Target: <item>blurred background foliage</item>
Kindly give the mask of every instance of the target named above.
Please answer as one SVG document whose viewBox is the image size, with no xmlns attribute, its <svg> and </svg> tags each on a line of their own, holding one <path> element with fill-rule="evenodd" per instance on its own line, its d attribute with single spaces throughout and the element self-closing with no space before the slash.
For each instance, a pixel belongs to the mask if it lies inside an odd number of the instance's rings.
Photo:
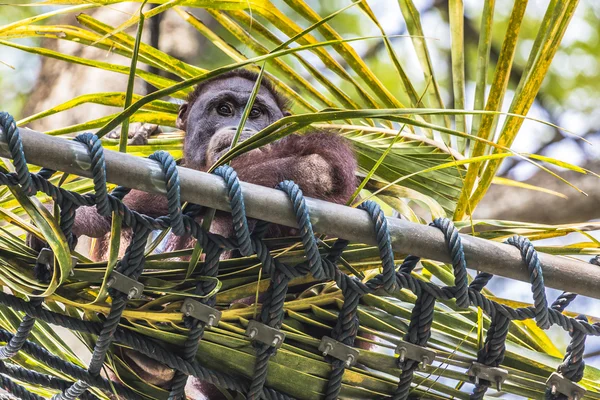
<svg viewBox="0 0 600 400">
<path fill-rule="evenodd" d="M 576 12 L 542 86 L 534 107 L 529 115 L 547 120 L 596 142 L 600 123 L 600 84 L 599 73 L 600 43 L 599 36 L 600 4 L 593 0 L 581 0 Z M 38 81 L 42 61 L 41 57 L 4 46 L 0 58 L 0 88 L 2 92 L 2 109 L 9 111 L 17 118 L 24 116 L 24 107 L 28 96 L 36 85 L 43 85 L 44 81 Z M 448 23 L 447 0 L 420 0 L 414 2 L 422 16 L 422 24 L 431 54 L 442 97 L 448 108 L 452 108 L 453 103 L 451 87 L 450 42 Z M 519 136 L 514 149 L 552 155 L 569 152 L 569 161 L 579 165 L 599 156 L 599 150 L 549 127 L 527 121 L 523 127 L 529 134 Z M 385 86 L 405 104 L 407 99 L 400 89 L 396 70 L 388 58 L 382 40 L 351 43 Z M 508 91 L 515 88 L 538 30 L 540 20 L 548 3 L 544 0 L 529 1 L 519 36 L 519 41 Z M 467 104 L 472 103 L 475 82 L 478 33 L 484 1 L 465 0 L 466 88 Z M 333 18 L 330 24 L 340 35 L 359 37 L 379 34 L 377 27 L 365 18 L 356 6 Z M 378 0 L 370 3 L 388 35 L 407 35 L 405 22 L 398 18 L 397 2 Z M 202 49 L 194 54 L 185 51 L 187 62 L 210 69 L 229 62 L 228 57 L 219 49 L 199 39 L 201 43 L 187 43 L 191 49 Z M 415 53 L 408 38 L 391 38 L 409 76 L 421 86 L 414 85 L 420 94 L 425 86 Z M 511 10 L 510 2 L 502 1 L 497 4 L 494 16 L 491 56 L 492 63 L 501 47 Z M 0 25 L 16 21 L 57 7 L 30 7 L 2 6 L 4 11 L 0 15 Z M 317 1 L 306 1 L 319 15 L 328 15 L 348 4 L 346 0 Z M 528 178 L 535 173 L 535 167 L 514 161 L 507 161 L 502 169 L 504 175 L 509 171 L 520 179 Z M 230 43 L 235 43 L 235 38 L 225 29 L 212 21 L 210 16 L 202 15 L 202 19 L 220 36 Z M 38 38 L 26 38 L 17 42 L 38 46 L 43 41 Z M 273 4 L 285 13 L 291 8 L 282 0 L 274 0 Z M 315 56 L 302 54 L 322 70 L 322 65 Z M 324 74 L 334 82 L 341 83 L 341 79 L 324 69 Z M 247 55 L 252 52 L 242 44 L 238 49 Z M 286 56 L 285 61 L 297 65 L 292 56 Z M 18 0 L 9 0 L 3 4 L 20 4 Z M 490 67 L 488 73 L 490 81 L 495 69 Z M 349 90 L 347 82 L 341 84 L 344 89 Z M 393 12 L 385 13 L 390 7 Z"/>
</svg>

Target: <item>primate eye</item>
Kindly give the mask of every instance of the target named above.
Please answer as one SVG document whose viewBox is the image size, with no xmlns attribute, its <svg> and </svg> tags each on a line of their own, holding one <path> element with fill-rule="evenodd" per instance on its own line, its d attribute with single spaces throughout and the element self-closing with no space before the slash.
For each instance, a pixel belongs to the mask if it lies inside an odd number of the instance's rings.
<svg viewBox="0 0 600 400">
<path fill-rule="evenodd" d="M 218 113 L 223 116 L 231 116 L 233 113 L 232 109 L 228 104 L 224 103 L 218 105 L 217 110 Z"/>
<path fill-rule="evenodd" d="M 252 118 L 257 118 L 261 116 L 262 114 L 262 110 L 256 107 L 253 107 L 250 112 L 249 117 Z"/>
</svg>

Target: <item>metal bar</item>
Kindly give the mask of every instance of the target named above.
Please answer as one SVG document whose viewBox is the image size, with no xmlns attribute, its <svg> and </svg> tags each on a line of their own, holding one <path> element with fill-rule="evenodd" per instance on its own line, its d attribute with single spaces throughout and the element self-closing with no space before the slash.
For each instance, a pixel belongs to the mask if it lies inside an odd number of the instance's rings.
<svg viewBox="0 0 600 400">
<path fill-rule="evenodd" d="M 20 130 L 27 161 L 32 164 L 51 168 L 91 178 L 90 163 L 86 148 L 81 144 L 23 128 Z M 307 197 L 306 201 L 315 231 L 329 235 L 367 244 L 376 244 L 372 222 L 365 211 Z M 529 282 L 529 277 L 519 251 L 512 246 L 465 235 L 461 235 L 463 246 L 469 268 L 513 279 Z M 540 257 L 546 286 L 600 299 L 600 268 L 581 261 L 540 253 Z M 387 218 L 395 252 L 414 255 L 443 262 L 451 262 L 442 233 L 437 228 L 412 223 L 395 218 Z M 155 193 L 166 193 L 159 164 L 150 160 L 107 150 L 105 154 L 108 181 L 119 185 Z M 254 218 L 292 227 L 296 227 L 296 220 L 286 195 L 280 191 L 248 183 L 242 183 L 247 215 Z M 181 187 L 181 196 L 183 200 L 221 210 L 230 211 L 227 200 L 226 190 L 221 178 L 191 169 L 179 168 Z M 0 130 L 0 157 L 10 156 L 3 134 Z"/>
</svg>

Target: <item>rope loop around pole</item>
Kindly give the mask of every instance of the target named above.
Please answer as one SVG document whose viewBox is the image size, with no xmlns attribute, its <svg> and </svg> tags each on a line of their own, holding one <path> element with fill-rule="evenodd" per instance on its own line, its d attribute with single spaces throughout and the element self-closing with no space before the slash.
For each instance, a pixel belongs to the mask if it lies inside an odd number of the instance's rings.
<svg viewBox="0 0 600 400">
<path fill-rule="evenodd" d="M 284 191 L 290 198 L 296 217 L 300 231 L 300 234 L 308 260 L 311 274 L 317 279 L 324 279 L 325 275 L 323 269 L 321 257 L 318 250 L 318 246 L 314 234 L 303 194 L 300 188 L 292 181 L 286 180 L 277 185 L 277 189 Z"/>
<path fill-rule="evenodd" d="M 508 239 L 507 243 L 516 247 L 520 250 L 523 260 L 527 266 L 530 276 L 536 316 L 536 324 L 543 329 L 548 329 L 551 325 L 549 320 L 548 305 L 542 271 L 537 253 L 533 245 L 527 238 L 520 236 L 515 236 Z"/>
<path fill-rule="evenodd" d="M 446 243 L 450 251 L 454 273 L 456 293 L 456 303 L 461 308 L 465 308 L 469 307 L 468 285 L 468 275 L 466 269 L 466 262 L 463 248 L 460 236 L 458 230 L 450 220 L 446 218 L 436 218 L 430 225 L 434 226 L 442 231 L 444 235 Z"/>
<path fill-rule="evenodd" d="M 382 266 L 384 279 L 384 287 L 386 291 L 393 292 L 397 287 L 395 277 L 395 269 L 394 256 L 391 243 L 391 239 L 386 218 L 380 206 L 375 201 L 366 201 L 361 203 L 358 208 L 367 211 L 371 217 L 375 226 L 375 234 L 377 239 L 380 256 L 382 262 Z"/>
<path fill-rule="evenodd" d="M 95 135 L 91 133 L 84 133 L 77 136 L 74 140 L 83 144 L 88 148 L 88 154 L 90 155 L 96 200 L 96 207 L 99 214 L 106 217 L 110 216 L 111 211 L 108 199 L 105 159 L 104 160 L 103 148 L 100 139 Z"/>
<path fill-rule="evenodd" d="M 223 178 L 228 190 L 228 196 L 232 212 L 233 226 L 236 237 L 238 241 L 239 249 L 240 253 L 244 256 L 249 256 L 253 254 L 253 248 L 250 236 L 251 236 L 245 209 L 242 191 L 237 174 L 233 168 L 229 166 L 219 166 L 213 173 Z"/>
<path fill-rule="evenodd" d="M 19 134 L 19 130 L 13 117 L 9 114 L 5 112 L 0 112 L 0 126 L 5 134 L 7 143 L 11 154 L 11 158 L 16 171 L 17 181 L 27 196 L 33 196 L 36 192 L 27 164 L 23 149 L 22 141 Z"/>
<path fill-rule="evenodd" d="M 173 231 L 177 236 L 183 236 L 185 233 L 185 228 L 183 222 L 183 217 L 180 194 L 180 186 L 177 165 L 175 160 L 167 151 L 158 151 L 147 157 L 152 160 L 157 161 L 161 164 L 162 171 L 164 175 L 167 192 L 168 211 L 170 219 L 170 224 Z"/>
<path fill-rule="evenodd" d="M 342 292 L 344 301 L 331 334 L 334 340 L 348 347 L 353 347 L 359 329 L 358 308 L 362 296 L 383 289 L 388 291 L 407 290 L 418 296 L 403 340 L 425 348 L 430 337 L 436 301 L 455 301 L 458 308 L 479 307 L 493 319 L 477 361 L 492 367 L 502 364 L 509 321 L 535 319 L 540 327 L 559 325 L 571 334 L 571 343 L 558 370 L 564 377 L 575 382 L 581 379 L 585 367 L 582 358 L 585 336 L 600 336 L 600 324 L 590 324 L 584 317 L 571 318 L 561 313 L 576 295 L 564 293 L 548 308 L 539 260 L 533 246 L 526 238 L 516 237 L 509 239 L 508 243 L 518 247 L 530 273 L 534 302 L 534 307 L 512 308 L 486 298 L 481 292 L 491 278 L 491 274 L 479 273 L 468 286 L 467 265 L 458 231 L 449 219 L 437 219 L 431 224 L 443 232 L 454 271 L 454 286 L 439 286 L 411 274 L 421 258 L 409 255 L 397 269 L 394 263 L 390 234 L 384 214 L 376 203 L 366 202 L 361 206 L 373 220 L 383 272 L 366 281 L 346 274 L 337 266 L 349 241 L 339 238 L 329 247 L 316 239 L 301 189 L 293 181 L 284 181 L 277 187 L 288 195 L 298 224 L 306 261 L 294 266 L 287 265 L 271 255 L 263 239 L 268 231 L 269 224 L 258 220 L 251 234 L 244 207 L 242 190 L 236 172 L 230 167 L 222 167 L 216 171 L 225 181 L 232 210 L 235 238 L 228 238 L 208 232 L 195 220 L 203 208 L 193 205 L 183 213 L 181 207 L 180 184 L 175 160 L 167 152 L 159 152 L 149 157 L 161 164 L 166 185 L 169 215 L 153 218 L 129 209 L 122 201 L 131 189 L 118 186 L 111 194 L 107 193 L 105 160 L 100 140 L 92 134 L 82 134 L 76 140 L 85 144 L 90 155 L 95 194 L 81 195 L 49 183 L 54 171 L 46 169 L 32 175 L 28 170 L 18 129 L 11 116 L 1 113 L 0 124 L 8 142 L 16 173 L 0 173 L 0 185 L 21 186 L 28 196 L 40 191 L 53 198 L 60 208 L 60 226 L 72 246 L 74 238 L 69 239 L 76 209 L 81 206 L 95 206 L 101 215 L 109 216 L 116 212 L 133 232 L 133 237 L 115 271 L 137 282 L 144 269 L 145 244 L 151 231 L 172 228 L 175 236 L 191 235 L 202 245 L 205 257 L 200 275 L 212 278 L 198 281 L 193 292 L 203 304 L 213 308 L 216 304 L 215 289 L 219 272 L 219 261 L 223 251 L 237 249 L 244 255 L 256 254 L 271 282 L 262 302 L 258 320 L 276 330 L 281 329 L 285 313 L 284 306 L 290 280 L 312 274 L 316 280 L 334 280 Z M 0 341 L 8 343 L 0 349 L 0 358 L 9 358 L 22 351 L 70 377 L 76 382 L 47 377 L 38 373 L 0 362 L 0 384 L 24 398 L 39 399 L 19 385 L 14 385 L 8 376 L 27 382 L 46 385 L 62 392 L 55 399 L 94 398 L 87 388 L 94 387 L 136 400 L 141 397 L 122 385 L 106 381 L 99 373 L 113 340 L 177 370 L 168 396 L 170 400 L 180 400 L 188 375 L 246 394 L 249 398 L 290 399 L 287 395 L 265 385 L 268 374 L 269 359 L 278 351 L 275 346 L 256 344 L 256 367 L 251 380 L 222 373 L 203 367 L 196 359 L 198 344 L 204 333 L 206 323 L 182 315 L 183 324 L 189 331 L 181 350 L 175 352 L 132 331 L 119 327 L 128 299 L 128 295 L 111 288 L 112 305 L 103 322 L 86 321 L 43 308 L 42 299 L 27 301 L 0 291 L 0 304 L 26 314 L 15 336 L 0 328 Z M 35 319 L 98 336 L 91 360 L 87 370 L 52 355 L 27 339 Z M 325 398 L 333 400 L 341 395 L 347 364 L 328 355 L 326 359 L 331 365 L 331 372 L 324 389 Z M 398 364 L 400 375 L 398 387 L 392 399 L 407 399 L 418 362 L 410 360 Z M 484 382 L 476 387 L 473 396 L 483 396 L 488 385 Z"/>
<path fill-rule="evenodd" d="M 404 260 L 400 266 L 399 268 L 399 272 L 405 274 L 410 274 L 414 269 L 420 261 L 421 258 L 416 256 L 410 255 L 408 255 Z"/>
</svg>

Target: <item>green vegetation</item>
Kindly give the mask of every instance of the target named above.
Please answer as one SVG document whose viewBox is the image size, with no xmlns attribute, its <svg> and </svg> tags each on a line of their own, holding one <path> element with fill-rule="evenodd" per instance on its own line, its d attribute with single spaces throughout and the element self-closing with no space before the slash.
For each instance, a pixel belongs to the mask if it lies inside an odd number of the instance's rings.
<svg viewBox="0 0 600 400">
<path fill-rule="evenodd" d="M 448 1 L 451 68 L 439 77 L 431 57 L 436 41 L 424 34 L 422 18 L 412 0 L 390 1 L 389 8 L 403 18 L 408 36 L 389 35 L 366 0 L 324 7 L 317 13 L 305 0 L 272 3 L 268 0 L 172 0 L 134 14 L 123 24 L 116 25 L 89 15 L 95 8 L 115 6 L 120 0 L 47 0 L 48 9 L 11 7 L 11 18 L 0 29 L 0 46 L 131 77 L 121 92 L 86 94 L 20 120 L 20 126 L 88 104 L 120 108 L 109 116 L 62 127 L 45 133 L 68 138 L 81 131 L 94 130 L 101 136 L 124 123 L 147 122 L 174 128 L 177 111 L 175 100 L 183 100 L 195 83 L 238 67 L 261 68 L 294 103 L 294 113 L 234 147 L 220 162 L 310 126 L 328 127 L 347 137 L 356 148 L 363 185 L 352 206 L 368 198 L 377 201 L 390 216 L 395 210 L 412 222 L 425 223 L 436 217 L 452 217 L 464 231 L 480 236 L 479 226 L 485 226 L 484 238 L 500 242 L 517 233 L 533 240 L 561 236 L 580 231 L 577 225 L 540 225 L 498 220 L 478 221 L 469 218 L 492 184 L 517 185 L 529 190 L 545 190 L 497 177 L 501 161 L 510 157 L 529 163 L 575 187 L 545 165 L 553 165 L 583 174 L 591 171 L 548 156 L 517 153 L 510 150 L 545 79 L 560 80 L 550 66 L 576 8 L 577 1 L 551 0 L 542 17 L 526 14 L 527 1 L 516 0 L 512 9 L 488 0 L 475 19 L 478 38 L 465 40 L 462 0 Z M 106 293 L 107 268 L 117 260 L 94 264 L 83 255 L 72 277 L 57 267 L 54 284 L 47 287 L 34 280 L 33 270 L 36 254 L 23 244 L 26 232 L 57 242 L 57 257 L 68 260 L 68 247 L 55 219 L 41 204 L 49 200 L 41 196 L 29 200 L 18 191 L 2 187 L 0 191 L 0 214 L 5 221 L 0 227 L 0 284 L 6 290 L 26 296 L 41 289 L 50 308 L 94 321 L 109 309 Z M 306 334 L 309 327 L 332 329 L 344 297 L 333 283 L 309 284 L 308 278 L 292 282 L 284 328 L 290 340 L 272 360 L 268 382 L 272 387 L 318 399 L 331 369 L 317 351 L 319 339 Z M 415 296 L 404 290 L 391 297 L 366 295 L 359 309 L 361 328 L 358 336 L 376 335 L 387 352 L 363 351 L 359 360 L 370 370 L 354 369 L 345 372 L 342 394 L 345 398 L 370 398 L 394 391 L 398 379 L 392 349 L 405 332 Z M 149 254 L 142 279 L 152 300 L 134 300 L 124 314 L 126 328 L 172 344 L 182 343 L 185 334 L 179 309 L 183 295 L 199 277 L 202 261 L 194 268 L 183 261 L 173 261 L 174 253 Z M 475 357 L 490 319 L 476 309 L 459 311 L 453 302 L 437 302 L 431 342 L 447 360 L 440 367 L 414 380 L 430 399 L 468 398 L 463 371 Z M 511 379 L 503 387 L 506 392 L 529 398 L 541 398 L 547 376 L 556 368 L 564 353 L 531 321 L 511 324 L 504 367 L 509 368 Z M 250 376 L 254 365 L 253 349 L 243 335 L 245 324 L 257 313 L 257 305 L 225 309 L 221 325 L 206 332 L 200 344 L 199 358 L 208 365 L 218 363 L 232 373 Z M 172 13 L 200 32 L 213 46 L 195 63 L 188 63 L 140 41 L 134 30 L 160 13 Z M 227 307 L 233 300 L 254 295 L 268 286 L 255 256 L 222 261 L 217 304 Z M 104 140 L 105 148 L 146 156 L 161 148 L 180 158 L 182 133 L 168 132 L 150 140 L 148 145 L 127 147 L 125 141 Z M 130 59 L 126 66 L 64 53 L 44 46 L 40 39 L 74 42 L 119 54 Z M 370 277 L 379 272 L 376 247 L 353 243 L 343 257 L 353 268 L 344 271 Z M 33 340 L 66 359 L 84 365 L 57 332 L 43 323 L 36 323 Z M 140 380 L 114 352 L 107 364 L 133 388 L 153 398 L 166 399 L 167 392 Z M 421 279 L 452 284 L 452 266 L 424 260 L 415 272 Z M 588 234 L 584 242 L 568 246 L 544 247 L 545 252 L 566 255 L 596 254 L 600 244 Z M 51 181 L 73 192 L 92 192 L 92 180 L 59 173 Z M 273 254 L 282 260 L 295 261 L 302 255 L 295 240 L 279 240 Z M 600 370 L 588 365 L 583 382 L 591 399 L 600 399 Z M 0 306 L 0 326 L 13 331 L 22 316 Z M 22 354 L 15 361 L 33 370 L 61 376 L 58 372 Z M 148 95 L 132 94 L 141 79 L 159 90 Z M 377 57 L 362 57 L 354 47 L 382 48 Z M 556 103 L 568 101 L 564 92 L 550 87 L 548 95 Z M 398 47 L 415 53 L 418 64 L 409 66 Z M 380 33 L 366 37 L 353 26 L 375 26 Z M 196 16 L 202 8 L 216 22 L 209 26 Z M 18 112 L 23 96 L 6 100 L 14 103 L 10 110 Z M 94 342 L 88 335 L 76 335 L 88 348 Z M 465 93 L 474 84 L 474 104 L 470 104 Z M 19 86 L 1 79 L 5 91 Z M 522 40 L 532 42 L 528 52 L 519 46 Z M 528 118 L 538 124 L 559 128 L 555 124 Z M 499 302 L 515 306 L 511 299 L 494 298 Z M 38 388 L 36 392 L 49 397 L 53 392 Z M 74 23 L 57 22 L 68 15 Z M 154 67 L 160 74 L 145 71 L 146 66 Z M 192 249 L 176 253 L 180 256 L 192 254 Z M 571 86 L 585 83 L 574 77 Z M 396 254 L 398 264 L 406 255 Z M 452 106 L 444 103 L 449 94 Z"/>
</svg>

